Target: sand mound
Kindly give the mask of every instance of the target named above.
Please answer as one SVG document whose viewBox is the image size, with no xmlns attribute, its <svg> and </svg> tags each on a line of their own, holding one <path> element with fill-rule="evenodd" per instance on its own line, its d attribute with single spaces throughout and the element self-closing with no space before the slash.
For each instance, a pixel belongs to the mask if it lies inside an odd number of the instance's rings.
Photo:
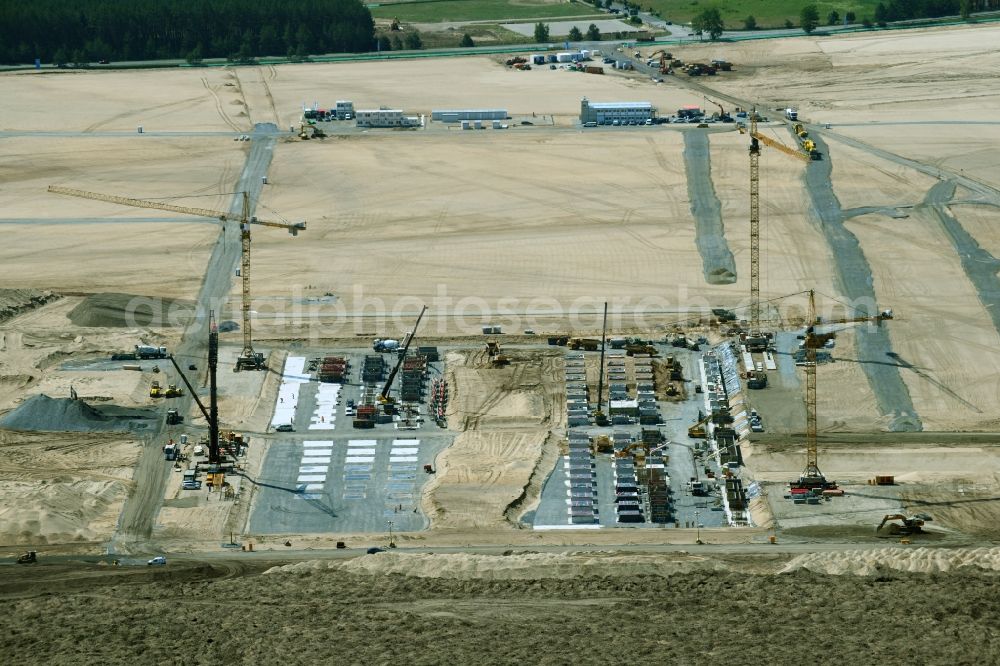
<svg viewBox="0 0 1000 666">
<path fill-rule="evenodd" d="M 74 325 L 90 327 L 125 327 L 129 328 L 153 326 L 161 327 L 180 326 L 186 325 L 194 315 L 195 309 L 192 302 L 122 293 L 107 292 L 90 295 L 69 312 L 68 316 Z"/>
<path fill-rule="evenodd" d="M 315 560 L 270 568 L 266 573 L 281 573 L 306 574 L 331 570 L 347 573 L 365 575 L 397 574 L 421 578 L 434 578 L 500 580 L 551 578 L 566 579 L 585 577 L 607 577 L 641 575 L 663 576 L 697 570 L 725 570 L 729 567 L 722 562 L 682 553 L 647 555 L 625 555 L 610 553 L 561 554 L 553 553 L 529 553 L 504 556 L 469 554 L 411 554 L 395 552 L 387 552 L 346 560 Z"/>
<path fill-rule="evenodd" d="M 0 289 L 0 322 L 10 319 L 24 312 L 40 306 L 59 297 L 51 292 L 32 289 Z"/>
<path fill-rule="evenodd" d="M 921 548 L 887 548 L 875 550 L 860 550 L 806 554 L 795 557 L 779 571 L 785 573 L 803 569 L 815 572 L 838 575 L 849 574 L 865 576 L 892 570 L 919 573 L 949 572 L 963 567 L 983 569 L 989 571 L 1000 571 L 1000 548 L 943 549 Z"/>
<path fill-rule="evenodd" d="M 0 508 L 0 544 L 52 544 L 96 541 L 107 537 L 114 525 L 120 505 L 127 493 L 127 484 L 123 481 L 104 480 L 46 484 L 28 483 L 7 483 L 4 488 L 5 502 Z"/>
<path fill-rule="evenodd" d="M 70 431 L 74 432 L 93 431 L 134 430 L 147 428 L 147 421 L 155 416 L 150 410 L 127 409 L 110 406 L 103 410 L 98 410 L 82 400 L 75 400 L 68 398 L 52 398 L 44 394 L 39 394 L 28 399 L 16 409 L 0 418 L 0 427 L 13 430 L 36 431 Z"/>
</svg>

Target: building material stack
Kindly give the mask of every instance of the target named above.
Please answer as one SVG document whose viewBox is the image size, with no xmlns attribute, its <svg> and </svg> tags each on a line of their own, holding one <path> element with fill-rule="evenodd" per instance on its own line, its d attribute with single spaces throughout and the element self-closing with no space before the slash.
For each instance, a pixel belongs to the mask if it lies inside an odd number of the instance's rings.
<svg viewBox="0 0 1000 666">
<path fill-rule="evenodd" d="M 427 373 L 427 357 L 420 355 L 414 355 L 403 360 L 400 394 L 401 402 L 420 402 L 423 396 Z"/>
<path fill-rule="evenodd" d="M 585 360 L 582 352 L 568 352 L 566 358 L 565 374 L 567 409 L 567 423 L 570 427 L 590 425 L 591 421 L 589 394 L 586 381 Z"/>
<path fill-rule="evenodd" d="M 569 523 L 576 525 L 590 525 L 598 523 L 598 501 L 594 457 L 589 436 L 585 432 L 568 431 L 569 452 L 565 462 L 569 486 Z"/>
<path fill-rule="evenodd" d="M 635 462 L 630 458 L 617 458 L 615 462 L 614 472 L 616 497 L 615 502 L 618 523 L 645 523 L 639 492 L 638 481 L 636 475 Z"/>
<path fill-rule="evenodd" d="M 380 355 L 366 355 L 363 362 L 362 373 L 362 381 L 365 383 L 375 383 L 379 382 L 384 378 L 386 365 L 384 358 Z"/>
<path fill-rule="evenodd" d="M 446 412 L 448 400 L 448 385 L 446 380 L 439 378 L 432 381 L 431 402 L 431 410 L 437 423 L 443 423 L 446 419 Z"/>
<path fill-rule="evenodd" d="M 344 383 L 347 381 L 348 363 L 344 357 L 338 356 L 328 356 L 323 358 L 318 374 L 319 381 L 323 383 Z"/>
<path fill-rule="evenodd" d="M 353 421 L 353 427 L 365 429 L 374 428 L 376 420 L 376 408 L 374 404 L 362 404 L 356 408 L 356 415 Z"/>
<path fill-rule="evenodd" d="M 440 355 L 437 347 L 431 346 L 423 346 L 417 348 L 417 353 L 422 356 L 426 357 L 428 363 L 440 362 Z"/>
</svg>

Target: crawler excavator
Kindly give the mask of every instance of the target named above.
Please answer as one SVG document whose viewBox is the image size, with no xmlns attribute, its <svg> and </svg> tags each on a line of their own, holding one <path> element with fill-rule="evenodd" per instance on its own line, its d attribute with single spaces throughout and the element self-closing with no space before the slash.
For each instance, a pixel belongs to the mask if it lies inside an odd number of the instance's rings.
<svg viewBox="0 0 1000 666">
<path fill-rule="evenodd" d="M 921 513 L 910 516 L 906 516 L 902 514 L 888 514 L 884 516 L 880 524 L 876 527 L 875 531 L 876 535 L 885 537 L 892 536 L 904 536 L 914 534 L 922 533 L 924 524 L 933 520 L 931 516 L 925 513 Z M 890 521 L 896 521 L 897 519 L 902 524 L 890 523 L 884 533 L 882 531 Z"/>
</svg>

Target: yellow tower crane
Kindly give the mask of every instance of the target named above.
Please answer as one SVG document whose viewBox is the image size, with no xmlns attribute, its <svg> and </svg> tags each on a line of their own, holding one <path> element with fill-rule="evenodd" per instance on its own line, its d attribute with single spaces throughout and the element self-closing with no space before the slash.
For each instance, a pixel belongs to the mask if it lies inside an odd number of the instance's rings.
<svg viewBox="0 0 1000 666">
<path fill-rule="evenodd" d="M 760 220 L 759 197 L 759 166 L 760 142 L 791 156 L 809 162 L 808 156 L 777 141 L 758 133 L 757 125 L 758 115 L 754 107 L 749 114 L 750 126 L 750 145 L 749 149 L 750 161 L 750 329 L 747 341 L 748 351 L 764 351 L 768 343 L 761 329 L 760 314 Z"/>
<path fill-rule="evenodd" d="M 805 395 L 806 417 L 806 467 L 798 481 L 791 484 L 792 488 L 826 488 L 831 485 L 821 472 L 818 466 L 817 435 L 817 350 L 823 348 L 827 342 L 836 336 L 835 332 L 817 333 L 816 326 L 864 322 L 879 324 L 883 321 L 893 319 L 892 310 L 883 310 L 874 316 L 865 314 L 860 316 L 823 321 L 816 315 L 815 292 L 810 289 L 808 322 L 804 340 L 806 388 Z"/>
<path fill-rule="evenodd" d="M 203 217 L 216 218 L 223 222 L 238 219 L 240 223 L 241 249 L 242 307 L 243 348 L 234 370 L 253 370 L 264 369 L 263 354 L 254 351 L 250 315 L 250 305 L 251 299 L 249 278 L 250 274 L 250 224 L 286 229 L 293 237 L 306 228 L 306 222 L 291 223 L 262 220 L 249 215 L 249 199 L 246 192 L 242 192 L 242 206 L 240 215 L 208 209 L 180 206 L 163 202 L 138 199 L 73 189 L 54 185 L 50 185 L 47 190 L 54 193 L 142 208 L 162 210 Z"/>
</svg>

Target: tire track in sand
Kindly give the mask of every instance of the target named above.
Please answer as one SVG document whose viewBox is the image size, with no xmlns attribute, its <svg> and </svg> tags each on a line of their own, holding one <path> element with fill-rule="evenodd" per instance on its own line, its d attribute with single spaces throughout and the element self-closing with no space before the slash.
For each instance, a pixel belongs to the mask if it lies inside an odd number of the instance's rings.
<svg viewBox="0 0 1000 666">
<path fill-rule="evenodd" d="M 213 87 L 208 83 L 207 78 L 202 77 L 202 82 L 205 87 L 213 97 L 218 114 L 227 125 L 236 132 L 242 131 L 241 129 L 224 110 L 221 99 Z"/>
</svg>

